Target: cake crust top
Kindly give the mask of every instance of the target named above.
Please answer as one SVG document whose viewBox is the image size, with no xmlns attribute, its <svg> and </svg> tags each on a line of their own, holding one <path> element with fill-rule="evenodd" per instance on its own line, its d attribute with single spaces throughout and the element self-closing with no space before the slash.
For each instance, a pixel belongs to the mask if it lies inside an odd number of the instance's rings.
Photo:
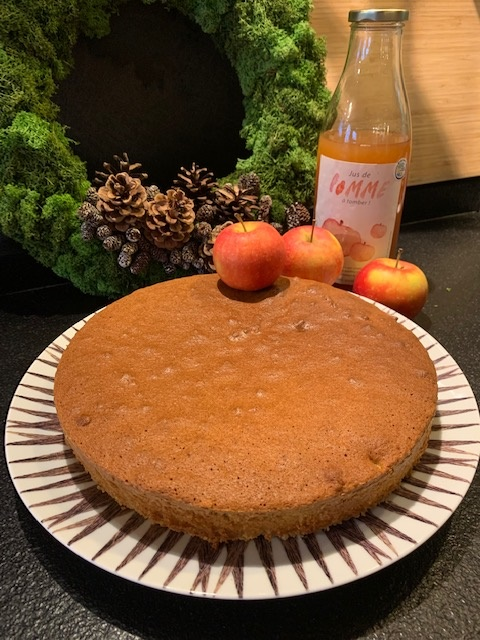
<svg viewBox="0 0 480 640">
<path fill-rule="evenodd" d="M 94 315 L 76 334 L 62 356 L 56 373 L 54 394 L 57 413 L 69 443 L 80 449 L 87 460 L 133 488 L 157 492 L 174 500 L 216 510 L 263 511 L 292 508 L 354 490 L 385 473 L 412 450 L 436 411 L 436 376 L 433 363 L 418 339 L 392 316 L 349 293 L 313 281 L 281 278 L 268 290 L 247 293 L 228 289 L 215 274 L 177 279 L 140 290 L 113 303 Z"/>
</svg>

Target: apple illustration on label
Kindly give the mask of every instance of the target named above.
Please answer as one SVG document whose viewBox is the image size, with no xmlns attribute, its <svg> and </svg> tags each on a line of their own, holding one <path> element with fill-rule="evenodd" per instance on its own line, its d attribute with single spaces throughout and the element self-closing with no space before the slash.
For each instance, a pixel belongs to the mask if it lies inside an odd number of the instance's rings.
<svg viewBox="0 0 480 640">
<path fill-rule="evenodd" d="M 271 225 L 262 221 L 242 221 L 239 215 L 239 222 L 226 227 L 220 232 L 215 241 L 212 254 L 215 268 L 220 278 L 224 283 L 233 288 L 246 291 L 254 291 L 262 289 L 273 284 L 282 273 L 286 255 L 284 243 L 281 234 Z"/>
<path fill-rule="evenodd" d="M 383 238 L 386 234 L 387 230 L 387 226 L 382 223 L 377 223 L 372 226 L 372 227 L 370 231 L 370 234 L 372 238 L 379 239 Z"/>
<path fill-rule="evenodd" d="M 399 249 L 397 258 L 378 258 L 365 265 L 356 275 L 353 285 L 353 292 L 383 304 L 411 319 L 415 317 L 422 309 L 428 297 L 428 282 L 424 273 L 418 266 L 400 259 L 403 250 Z"/>
<path fill-rule="evenodd" d="M 356 230 L 349 226 L 344 224 L 342 220 L 338 221 L 333 218 L 327 218 L 321 226 L 331 232 L 338 240 L 342 247 L 344 256 L 349 256 L 350 254 L 351 248 L 354 244 L 362 242 L 360 234 Z"/>
<path fill-rule="evenodd" d="M 359 242 L 352 245 L 350 250 L 349 257 L 358 262 L 366 262 L 370 260 L 374 257 L 375 253 L 375 248 L 371 245 L 364 242 L 363 243 Z"/>
<path fill-rule="evenodd" d="M 342 270 L 344 262 L 343 252 L 340 243 L 334 235 L 326 229 L 312 225 L 303 225 L 289 230 L 283 236 L 286 252 L 286 258 L 283 270 L 283 275 L 320 281 L 331 285 L 336 281 Z"/>
</svg>

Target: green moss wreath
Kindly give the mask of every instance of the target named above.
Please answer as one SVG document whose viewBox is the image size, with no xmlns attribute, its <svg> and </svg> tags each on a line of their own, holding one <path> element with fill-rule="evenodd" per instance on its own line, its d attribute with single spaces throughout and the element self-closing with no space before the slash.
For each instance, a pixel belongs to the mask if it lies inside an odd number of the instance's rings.
<svg viewBox="0 0 480 640">
<path fill-rule="evenodd" d="M 57 121 L 58 109 L 52 99 L 58 84 L 72 68 L 72 49 L 79 36 L 102 37 L 108 34 L 110 16 L 119 12 L 125 0 L 3 0 L 0 7 L 0 231 L 20 243 L 31 256 L 86 293 L 116 297 L 165 278 L 165 273 L 153 268 L 140 277 L 119 269 L 116 260 L 98 244 L 83 241 L 76 212 L 90 186 L 85 165 L 73 152 L 73 143 Z M 296 201 L 312 205 L 317 139 L 329 95 L 325 85 L 325 47 L 309 24 L 310 0 L 159 0 L 169 8 L 177 9 L 210 35 L 229 60 L 237 75 L 244 98 L 245 117 L 240 133 L 251 156 L 238 160 L 234 176 L 253 171 L 260 177 L 263 191 L 272 196 L 275 214 L 279 216 L 286 206 Z M 156 0 L 142 0 L 147 5 Z"/>
</svg>

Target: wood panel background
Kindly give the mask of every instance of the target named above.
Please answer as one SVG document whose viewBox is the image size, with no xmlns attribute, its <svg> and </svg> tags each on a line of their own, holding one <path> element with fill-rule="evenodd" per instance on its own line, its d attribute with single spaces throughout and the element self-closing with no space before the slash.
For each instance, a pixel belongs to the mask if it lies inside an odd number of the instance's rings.
<svg viewBox="0 0 480 640">
<path fill-rule="evenodd" d="M 334 90 L 345 60 L 349 35 L 348 10 L 353 9 L 397 7 L 408 9 L 411 16 L 404 29 L 403 58 L 405 77 L 412 115 L 413 131 L 412 163 L 409 184 L 423 184 L 469 177 L 480 176 L 480 0 L 401 0 L 390 5 L 386 2 L 343 0 L 313 0 L 311 23 L 318 34 L 327 38 L 327 77 L 329 89 Z"/>
</svg>

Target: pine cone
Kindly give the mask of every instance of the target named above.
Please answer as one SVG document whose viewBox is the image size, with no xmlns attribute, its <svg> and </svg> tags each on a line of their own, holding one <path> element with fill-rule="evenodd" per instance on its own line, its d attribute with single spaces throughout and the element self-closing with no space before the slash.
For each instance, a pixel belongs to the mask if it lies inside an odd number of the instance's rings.
<svg viewBox="0 0 480 640">
<path fill-rule="evenodd" d="M 142 251 L 135 255 L 135 256 L 130 267 L 130 272 L 135 275 L 138 275 L 146 271 L 149 265 L 151 258 L 148 252 Z"/>
<path fill-rule="evenodd" d="M 118 265 L 122 268 L 129 268 L 132 263 L 132 255 L 121 250 L 118 255 L 117 260 Z"/>
<path fill-rule="evenodd" d="M 260 179 L 258 175 L 253 172 L 249 172 L 251 173 L 241 175 L 238 180 L 238 185 L 243 191 L 247 192 L 252 195 L 256 195 L 258 199 L 260 196 Z"/>
<path fill-rule="evenodd" d="M 205 263 L 204 258 L 200 257 L 198 257 L 192 262 L 192 266 L 199 274 L 205 273 L 207 272 L 205 267 Z"/>
<path fill-rule="evenodd" d="M 190 242 L 183 246 L 181 252 L 182 262 L 189 265 L 194 262 L 198 255 L 194 243 Z"/>
<path fill-rule="evenodd" d="M 274 221 L 275 222 L 270 222 L 271 226 L 277 230 L 281 235 L 283 234 L 285 230 L 283 224 L 279 223 Z"/>
<path fill-rule="evenodd" d="M 101 224 L 103 225 L 98 226 L 96 230 L 96 236 L 100 239 L 102 240 L 112 235 L 112 230 L 110 226 L 106 224 Z"/>
<path fill-rule="evenodd" d="M 121 253 L 122 252 L 128 255 L 133 256 L 138 250 L 138 243 L 126 242 L 122 245 L 121 249 Z"/>
<path fill-rule="evenodd" d="M 111 235 L 104 239 L 102 243 L 104 249 L 109 252 L 115 252 L 120 250 L 122 246 L 123 242 L 121 236 L 117 235 Z"/>
<path fill-rule="evenodd" d="M 154 201 L 146 201 L 147 215 L 145 221 L 148 238 L 158 247 L 172 249 L 180 247 L 188 241 L 194 229 L 195 214 L 193 201 L 185 195 L 181 189 L 169 189 L 166 194 L 160 193 L 155 196 Z"/>
<path fill-rule="evenodd" d="M 126 239 L 130 242 L 136 243 L 139 242 L 142 236 L 140 229 L 139 229 L 135 227 L 129 227 L 125 232 Z"/>
<path fill-rule="evenodd" d="M 205 222 L 211 223 L 214 221 L 216 213 L 216 208 L 211 204 L 205 204 L 197 209 L 196 214 L 196 222 L 200 223 Z"/>
<path fill-rule="evenodd" d="M 211 224 L 205 221 L 202 221 L 195 225 L 195 234 L 198 238 L 203 239 L 205 239 L 209 237 L 212 232 L 212 228 Z"/>
<path fill-rule="evenodd" d="M 268 222 L 270 219 L 270 213 L 272 205 L 272 198 L 268 195 L 263 195 L 259 201 L 259 206 L 257 218 L 258 220 Z"/>
<path fill-rule="evenodd" d="M 234 221 L 237 214 L 241 215 L 243 219 L 254 220 L 255 216 L 254 212 L 258 209 L 257 203 L 258 199 L 256 195 L 250 194 L 237 185 L 233 185 L 227 182 L 223 187 L 218 189 L 215 193 L 215 201 L 221 222 L 229 220 Z"/>
<path fill-rule="evenodd" d="M 175 274 L 177 267 L 171 263 L 170 262 L 166 262 L 168 263 L 163 264 L 163 268 L 167 276 L 172 276 Z"/>
<path fill-rule="evenodd" d="M 172 249 L 170 253 L 170 263 L 176 266 L 179 266 L 182 262 L 182 254 L 180 250 L 180 249 L 175 248 L 177 249 Z"/>
<path fill-rule="evenodd" d="M 94 205 L 96 205 L 96 204 L 98 200 L 98 195 L 97 190 L 94 186 L 90 186 L 87 191 L 86 195 L 85 196 L 85 202 L 90 203 Z"/>
<path fill-rule="evenodd" d="M 97 203 L 97 208 L 107 222 L 114 224 L 116 229 L 120 231 L 125 231 L 145 215 L 145 205 L 147 196 L 145 188 L 143 187 L 139 178 L 133 178 L 126 171 L 121 173 L 110 175 L 105 185 L 98 189 L 98 193 L 99 199 Z"/>
<path fill-rule="evenodd" d="M 186 196 L 193 200 L 196 209 L 205 204 L 211 204 L 213 200 L 213 193 L 218 185 L 213 173 L 206 168 L 199 168 L 194 162 L 189 170 L 182 166 L 178 175 L 173 184 L 184 192 Z"/>
<path fill-rule="evenodd" d="M 84 220 L 81 225 L 80 230 L 83 240 L 89 241 L 96 237 L 96 231 L 97 227 L 88 220 Z"/>
<path fill-rule="evenodd" d="M 220 224 L 213 228 L 211 233 L 207 239 L 200 245 L 198 250 L 199 258 L 203 259 L 203 268 L 206 273 L 214 273 L 216 270 L 213 261 L 213 247 L 216 239 L 221 231 L 226 227 L 234 223 L 228 220 L 227 222 Z"/>
<path fill-rule="evenodd" d="M 99 216 L 97 207 L 93 203 L 88 201 L 84 201 L 80 206 L 77 211 L 77 217 L 84 221 L 92 219 L 95 216 Z"/>
<path fill-rule="evenodd" d="M 298 202 L 296 202 L 289 206 L 285 211 L 285 225 L 288 230 L 295 227 L 310 224 L 312 220 L 311 215 L 308 209 L 302 204 Z"/>
<path fill-rule="evenodd" d="M 109 178 L 109 177 L 118 173 L 127 173 L 130 177 L 138 179 L 141 181 L 145 180 L 149 176 L 145 173 L 137 171 L 143 166 L 139 163 L 131 163 L 126 153 L 122 153 L 122 158 L 115 154 L 113 157 L 114 162 L 112 164 L 108 163 L 103 163 L 104 172 L 96 171 L 96 177 L 94 182 L 99 185 L 105 185 Z"/>
<path fill-rule="evenodd" d="M 158 247 L 149 243 L 148 242 L 149 252 L 150 256 L 151 254 L 152 259 L 163 264 L 169 263 L 169 253 L 166 249 Z"/>
<path fill-rule="evenodd" d="M 156 194 L 160 193 L 160 188 L 155 185 L 151 185 L 146 187 L 147 197 L 148 200 L 153 200 Z"/>
</svg>

